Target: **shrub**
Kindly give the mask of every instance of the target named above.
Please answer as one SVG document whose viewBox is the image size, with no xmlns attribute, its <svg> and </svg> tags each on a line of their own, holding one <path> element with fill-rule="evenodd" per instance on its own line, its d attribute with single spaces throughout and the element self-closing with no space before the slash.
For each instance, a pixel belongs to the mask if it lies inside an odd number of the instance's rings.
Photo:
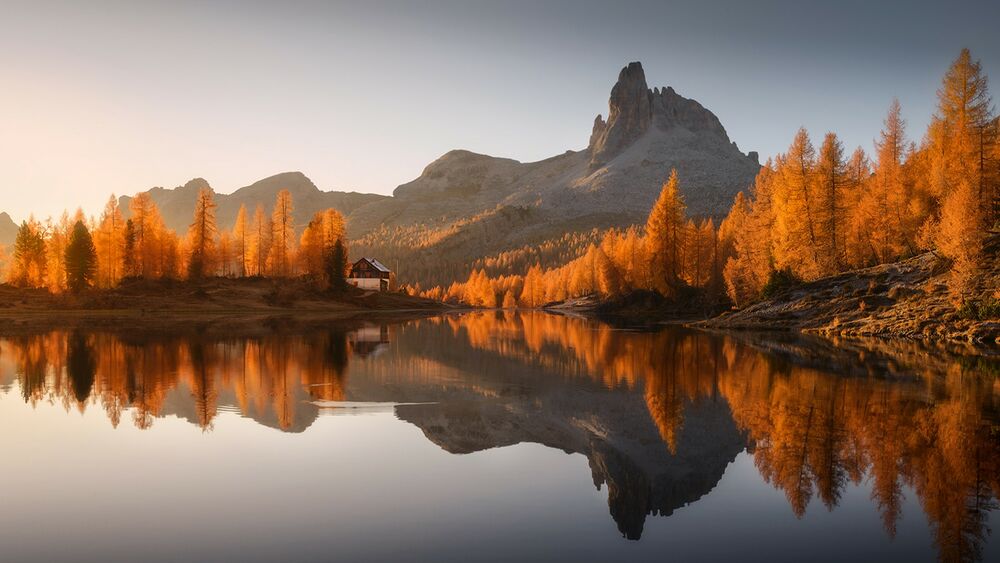
<svg viewBox="0 0 1000 563">
<path fill-rule="evenodd" d="M 761 291 L 762 298 L 769 298 L 783 291 L 798 286 L 804 281 L 793 273 L 789 267 L 781 270 L 776 270 L 771 272 L 767 281 Z"/>
<path fill-rule="evenodd" d="M 979 300 L 968 300 L 964 302 L 958 310 L 958 314 L 961 318 L 973 320 L 981 320 L 1000 319 L 1000 299 L 989 297 Z"/>
</svg>

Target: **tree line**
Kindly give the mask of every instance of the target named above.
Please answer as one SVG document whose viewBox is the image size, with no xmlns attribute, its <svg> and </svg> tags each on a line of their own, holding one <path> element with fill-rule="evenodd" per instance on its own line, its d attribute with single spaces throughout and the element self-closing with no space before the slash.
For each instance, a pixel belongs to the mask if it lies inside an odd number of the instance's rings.
<svg viewBox="0 0 1000 563">
<path fill-rule="evenodd" d="M 826 133 L 817 151 L 804 127 L 797 132 L 787 152 L 766 161 L 748 194 L 738 193 L 727 216 L 716 226 L 712 219 L 697 220 L 687 217 L 676 170 L 665 184 L 643 228 L 607 229 L 575 259 L 560 267 L 544 268 L 538 263 L 519 274 L 490 276 L 484 268 L 474 270 L 465 281 L 417 292 L 428 297 L 486 307 L 534 306 L 591 294 L 612 297 L 636 290 L 652 290 L 669 297 L 693 287 L 708 301 L 725 296 L 739 307 L 760 299 L 770 285 L 789 281 L 810 280 L 858 268 L 898 261 L 930 249 L 951 264 L 951 288 L 958 301 L 971 298 L 972 282 L 983 261 L 983 242 L 1000 217 L 1000 132 L 982 66 L 965 48 L 948 69 L 939 88 L 937 111 L 920 143 L 909 140 L 899 101 L 893 99 L 871 158 L 860 146 L 849 155 L 835 132 Z"/>
<path fill-rule="evenodd" d="M 128 279 L 198 279 L 215 276 L 284 278 L 301 275 L 314 280 L 325 287 L 343 288 L 348 264 L 348 249 L 343 216 L 333 208 L 315 214 L 296 238 L 293 200 L 289 190 L 279 191 L 270 215 L 260 203 L 250 217 L 244 205 L 239 210 L 232 230 L 221 230 L 216 221 L 214 193 L 206 187 L 198 193 L 192 220 L 186 235 L 181 236 L 166 227 L 157 206 L 148 193 L 139 193 L 129 202 L 127 221 L 116 197 L 111 196 L 99 218 L 87 218 L 80 209 L 71 218 L 66 212 L 57 223 L 50 219 L 43 223 L 32 217 L 22 223 L 18 230 L 6 275 L 7 282 L 21 288 L 46 288 L 52 292 L 77 291 L 93 287 L 111 288 Z"/>
<path fill-rule="evenodd" d="M 775 275 L 810 280 L 858 268 L 897 261 L 930 249 L 952 263 L 951 288 L 958 297 L 967 297 L 974 274 L 981 265 L 983 240 L 1000 216 L 1000 143 L 987 78 L 968 50 L 963 50 L 947 71 L 938 92 L 938 107 L 920 144 L 909 141 L 899 102 L 892 101 L 877 142 L 873 160 L 859 147 L 848 157 L 836 133 L 827 133 L 817 153 L 806 130 L 800 128 L 787 152 L 769 161 L 758 174 L 749 198 L 738 197 L 727 218 L 737 232 L 733 256 L 726 262 L 725 277 L 730 298 L 739 306 L 755 299 Z"/>
</svg>

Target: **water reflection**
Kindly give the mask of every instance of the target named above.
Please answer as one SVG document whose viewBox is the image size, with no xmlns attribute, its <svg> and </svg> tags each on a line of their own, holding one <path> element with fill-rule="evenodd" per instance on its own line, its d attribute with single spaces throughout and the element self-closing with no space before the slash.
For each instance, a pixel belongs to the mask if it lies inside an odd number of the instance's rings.
<svg viewBox="0 0 1000 563">
<path fill-rule="evenodd" d="M 595 485 L 607 488 L 609 511 L 623 536 L 639 540 L 649 515 L 668 515 L 710 493 L 739 453 L 749 450 L 761 478 L 784 494 L 791 511 L 801 519 L 813 503 L 835 511 L 848 487 L 866 485 L 889 538 L 896 534 L 905 490 L 913 490 L 929 522 L 938 558 L 948 561 L 981 560 L 1000 489 L 1000 390 L 995 361 L 929 351 L 916 344 L 840 343 L 752 335 L 720 336 L 680 330 L 626 331 L 595 322 L 552 315 L 507 313 L 470 314 L 387 324 L 347 324 L 259 330 L 246 334 L 210 330 L 149 334 L 70 330 L 0 338 L 0 382 L 7 402 L 18 392 L 26 402 L 60 404 L 67 410 L 103 409 L 114 428 L 126 418 L 138 428 L 151 428 L 159 418 L 174 414 L 209 432 L 220 411 L 234 411 L 261 424 L 291 432 L 303 432 L 332 405 L 342 402 L 396 402 L 396 416 L 419 427 L 426 439 L 456 455 L 530 441 L 587 456 Z"/>
</svg>

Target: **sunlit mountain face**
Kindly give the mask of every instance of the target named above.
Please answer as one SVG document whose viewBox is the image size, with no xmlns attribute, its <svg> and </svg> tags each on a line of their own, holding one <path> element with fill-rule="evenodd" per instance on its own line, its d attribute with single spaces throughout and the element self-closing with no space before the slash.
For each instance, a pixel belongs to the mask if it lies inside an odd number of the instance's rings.
<svg viewBox="0 0 1000 563">
<path fill-rule="evenodd" d="M 626 548 L 630 559 L 709 559 L 838 561 L 875 553 L 887 560 L 993 561 L 1000 551 L 990 534 L 1000 492 L 1000 373 L 996 359 L 905 343 L 868 342 L 832 343 L 782 335 L 718 335 L 671 328 L 635 329 L 543 313 L 481 312 L 404 321 L 327 323 L 289 326 L 279 322 L 245 331 L 192 325 L 175 329 L 10 331 L 0 339 L 0 427 L 4 428 L 4 505 L 0 521 L 0 560 L 39 560 L 317 560 L 335 554 L 349 560 L 409 559 L 464 560 L 478 549 L 487 560 L 571 558 L 604 561 Z"/>
</svg>

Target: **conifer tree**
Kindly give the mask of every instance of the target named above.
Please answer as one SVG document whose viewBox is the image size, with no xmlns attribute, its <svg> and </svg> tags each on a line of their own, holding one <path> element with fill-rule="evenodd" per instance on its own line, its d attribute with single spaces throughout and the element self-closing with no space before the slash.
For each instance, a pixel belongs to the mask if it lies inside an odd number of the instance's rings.
<svg viewBox="0 0 1000 563">
<path fill-rule="evenodd" d="M 237 215 L 233 230 L 234 254 L 238 262 L 236 274 L 240 277 L 246 277 L 249 271 L 248 264 L 249 257 L 248 252 L 248 248 L 249 238 L 247 212 L 245 204 L 241 204 L 239 209 Z"/>
<path fill-rule="evenodd" d="M 188 264 L 188 278 L 198 279 L 213 272 L 215 257 L 215 239 L 217 232 L 215 210 L 217 206 L 214 202 L 213 193 L 210 188 L 202 188 L 196 199 L 193 220 L 189 228 L 188 237 L 189 250 L 190 254 Z"/>
<path fill-rule="evenodd" d="M 991 180 L 989 167 L 983 155 L 994 150 L 983 147 L 984 131 L 993 119 L 993 109 L 986 76 L 982 72 L 980 62 L 972 61 L 969 49 L 964 49 L 946 73 L 938 94 L 938 111 L 932 124 L 930 144 L 938 161 L 933 166 L 939 178 L 940 221 L 934 238 L 936 246 L 942 254 L 952 260 L 954 267 L 952 289 L 958 295 L 968 292 L 968 284 L 982 257 L 982 242 L 987 227 L 986 222 L 987 216 L 992 213 L 992 202 L 987 201 L 987 195 L 993 190 L 986 186 Z"/>
<path fill-rule="evenodd" d="M 69 241 L 65 249 L 66 278 L 66 285 L 71 292 L 79 292 L 90 287 L 93 283 L 97 268 L 97 252 L 91 234 L 83 222 L 78 220 L 73 226 Z"/>
<path fill-rule="evenodd" d="M 913 228 L 911 228 L 907 210 L 911 195 L 903 166 L 906 149 L 905 122 L 901 116 L 901 109 L 898 100 L 894 99 L 891 105 L 876 145 L 877 160 L 874 180 L 876 200 L 872 217 L 872 229 L 876 236 L 876 249 L 879 261 L 883 263 L 895 260 L 903 254 L 904 250 L 912 250 Z"/>
<path fill-rule="evenodd" d="M 123 270 L 123 277 L 136 277 L 139 273 L 139 269 L 137 256 L 136 233 L 134 223 L 131 219 L 126 220 L 123 236 L 123 258 L 122 262 Z"/>
<path fill-rule="evenodd" d="M 272 231 L 273 231 L 270 257 L 271 275 L 278 277 L 288 277 L 291 273 L 291 264 L 290 259 L 292 251 L 292 239 L 294 234 L 293 205 L 291 193 L 287 190 L 281 190 L 277 195 L 272 217 Z"/>
<path fill-rule="evenodd" d="M 122 263 L 124 256 L 124 245 L 125 223 L 116 197 L 112 194 L 105 206 L 95 242 L 98 252 L 98 283 L 105 287 L 114 287 L 123 275 Z"/>
<path fill-rule="evenodd" d="M 41 287 L 44 282 L 47 265 L 45 241 L 39 224 L 33 217 L 22 223 L 17 233 L 14 245 L 13 260 L 11 271 L 9 275 L 13 284 L 22 287 Z"/>
<path fill-rule="evenodd" d="M 346 281 L 347 259 L 347 249 L 342 239 L 338 238 L 334 242 L 331 248 L 325 251 L 325 274 L 326 280 L 330 288 L 336 291 L 343 291 L 347 285 Z"/>
<path fill-rule="evenodd" d="M 685 207 L 682 196 L 679 192 L 679 182 L 676 169 L 673 169 L 648 217 L 645 230 L 646 242 L 651 255 L 654 282 L 659 290 L 666 295 L 671 295 L 675 292 L 680 280 L 680 260 L 683 244 Z"/>
<path fill-rule="evenodd" d="M 789 268 L 802 278 L 813 279 L 819 274 L 820 252 L 819 200 L 815 191 L 815 150 L 805 128 L 800 128 L 787 152 L 779 162 L 779 180 L 776 184 L 775 195 L 773 199 L 775 218 L 775 230 L 774 251 L 777 270 Z"/>
<path fill-rule="evenodd" d="M 258 204 L 255 210 L 253 226 L 253 232 L 252 275 L 257 276 L 262 276 L 267 273 L 266 264 L 270 251 L 272 228 L 270 219 L 266 215 L 262 205 Z"/>
<path fill-rule="evenodd" d="M 836 134 L 831 132 L 827 134 L 821 147 L 817 167 L 816 178 L 818 186 L 817 195 L 821 203 L 819 207 L 819 222 L 823 235 L 820 242 L 822 248 L 821 267 L 822 274 L 827 275 L 840 271 L 844 261 L 844 228 L 846 212 L 843 191 L 846 180 L 846 164 L 844 160 L 844 149 Z"/>
</svg>

